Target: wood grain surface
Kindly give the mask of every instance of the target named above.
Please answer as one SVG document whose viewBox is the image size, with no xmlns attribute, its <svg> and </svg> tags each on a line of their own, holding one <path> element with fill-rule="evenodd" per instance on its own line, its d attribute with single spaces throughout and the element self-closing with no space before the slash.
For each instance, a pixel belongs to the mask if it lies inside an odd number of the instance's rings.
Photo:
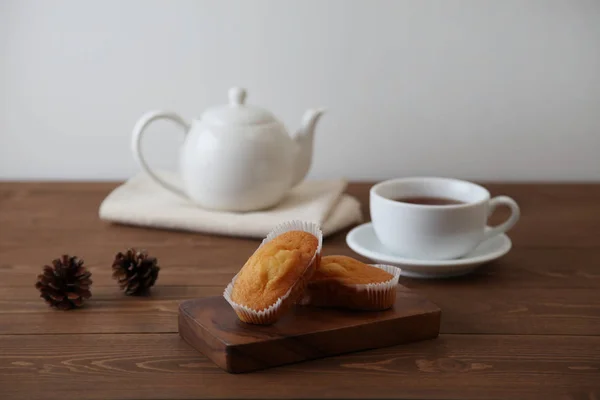
<svg viewBox="0 0 600 400">
<path fill-rule="evenodd" d="M 509 234 L 514 244 L 511 253 L 468 276 L 447 280 L 423 281 L 401 278 L 401 283 L 431 300 L 442 308 L 441 335 L 435 340 L 332 357 L 241 375 L 229 375 L 182 340 L 177 333 L 177 309 L 182 300 L 218 295 L 260 241 L 255 240 L 114 225 L 98 220 L 98 206 L 116 183 L 1 182 L 0 187 L 0 399 L 181 399 L 214 398 L 515 398 L 600 399 L 600 184 L 486 184 L 493 195 L 507 194 L 519 202 L 523 218 Z M 52 311 L 40 300 L 33 284 L 43 265 L 65 252 L 81 256 L 93 274 L 92 297 L 83 309 L 67 312 Z M 131 246 L 143 247 L 158 258 L 162 267 L 157 284 L 148 297 L 124 297 L 110 276 L 110 265 L 115 253 Z M 362 259 L 345 245 L 346 230 L 324 240 L 324 254 L 346 254 Z M 347 190 L 362 202 L 364 216 L 368 220 L 368 183 L 351 184 Z M 501 220 L 502 211 L 493 220 Z"/>
<path fill-rule="evenodd" d="M 179 307 L 178 332 L 183 339 L 226 371 L 233 373 L 243 373 L 330 356 L 409 343 L 436 338 L 439 334 L 441 309 L 422 295 L 399 285 L 394 305 L 390 310 L 368 312 L 304 306 L 294 307 L 273 325 L 261 326 L 247 324 L 241 321 L 222 295 L 182 301 Z"/>
<path fill-rule="evenodd" d="M 434 340 L 328 358 L 244 374 L 227 374 L 205 357 L 189 347 L 177 334 L 21 335 L 0 335 L 0 367 L 3 398 L 48 399 L 189 399 L 212 398 L 384 398 L 519 399 L 523 398 L 566 399 L 598 399 L 598 373 L 600 366 L 600 338 L 591 336 L 443 335 Z"/>
</svg>

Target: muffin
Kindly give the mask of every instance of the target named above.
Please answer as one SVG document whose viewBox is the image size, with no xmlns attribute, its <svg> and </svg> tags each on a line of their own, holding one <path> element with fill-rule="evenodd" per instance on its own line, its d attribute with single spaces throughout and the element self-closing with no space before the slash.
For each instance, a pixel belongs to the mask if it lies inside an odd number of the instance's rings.
<svg viewBox="0 0 600 400">
<path fill-rule="evenodd" d="M 320 259 L 320 253 L 322 245 L 322 234 L 317 225 L 310 223 L 293 221 L 281 225 L 275 228 L 246 262 L 225 290 L 224 295 L 242 322 L 265 325 L 274 323 L 295 303 L 301 298 L 307 283 L 314 272 Z"/>
<path fill-rule="evenodd" d="M 396 287 L 400 274 L 400 268 L 384 265 L 369 265 L 347 256 L 334 255 L 323 257 L 318 267 L 309 282 L 303 298 L 299 304 L 323 307 L 332 307 L 359 310 L 384 310 L 392 307 L 396 298 Z"/>
</svg>

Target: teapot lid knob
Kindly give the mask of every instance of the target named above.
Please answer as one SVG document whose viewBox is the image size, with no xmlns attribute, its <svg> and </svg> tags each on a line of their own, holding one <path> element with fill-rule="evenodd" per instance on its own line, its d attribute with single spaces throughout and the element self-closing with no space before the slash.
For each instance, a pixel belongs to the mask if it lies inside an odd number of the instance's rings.
<svg viewBox="0 0 600 400">
<path fill-rule="evenodd" d="M 246 90 L 242 88 L 237 87 L 233 87 L 228 91 L 230 105 L 235 106 L 233 105 L 238 106 L 244 104 L 246 96 Z"/>
<path fill-rule="evenodd" d="M 228 91 L 229 104 L 220 105 L 207 108 L 202 114 L 200 119 L 212 124 L 219 125 L 238 125 L 236 126 L 267 124 L 273 123 L 278 121 L 269 111 L 257 106 L 249 104 L 245 104 L 246 96 L 246 89 L 239 87 L 231 87 Z"/>
</svg>

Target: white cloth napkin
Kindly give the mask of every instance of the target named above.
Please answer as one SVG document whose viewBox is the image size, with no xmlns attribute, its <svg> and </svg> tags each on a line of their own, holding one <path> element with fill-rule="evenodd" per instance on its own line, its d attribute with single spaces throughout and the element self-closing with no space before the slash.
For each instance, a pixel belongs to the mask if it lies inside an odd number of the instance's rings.
<svg viewBox="0 0 600 400">
<path fill-rule="evenodd" d="M 305 181 L 292 190 L 280 204 L 271 209 L 258 212 L 235 213 L 206 210 L 194 205 L 185 199 L 170 192 L 154 182 L 146 174 L 139 174 L 115 189 L 104 199 L 99 208 L 99 218 L 110 222 L 156 228 L 173 229 L 233 236 L 263 238 L 279 223 L 295 219 L 320 223 L 324 237 L 354 224 L 362 222 L 360 204 L 355 198 L 343 193 L 346 187 L 346 182 L 342 180 L 312 181 Z M 160 174 L 174 183 L 178 180 L 169 175 Z"/>
</svg>

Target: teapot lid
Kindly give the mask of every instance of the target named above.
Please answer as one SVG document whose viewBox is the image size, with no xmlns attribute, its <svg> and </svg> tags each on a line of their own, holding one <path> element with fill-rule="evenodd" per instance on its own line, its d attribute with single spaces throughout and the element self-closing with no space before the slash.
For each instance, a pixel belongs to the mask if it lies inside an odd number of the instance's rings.
<svg viewBox="0 0 600 400">
<path fill-rule="evenodd" d="M 252 125 L 265 124 L 277 121 L 273 114 L 266 110 L 259 107 L 245 104 L 246 94 L 246 90 L 238 87 L 233 87 L 228 92 L 229 104 L 208 108 L 202 115 L 201 119 L 213 124 L 220 125 Z"/>
</svg>

